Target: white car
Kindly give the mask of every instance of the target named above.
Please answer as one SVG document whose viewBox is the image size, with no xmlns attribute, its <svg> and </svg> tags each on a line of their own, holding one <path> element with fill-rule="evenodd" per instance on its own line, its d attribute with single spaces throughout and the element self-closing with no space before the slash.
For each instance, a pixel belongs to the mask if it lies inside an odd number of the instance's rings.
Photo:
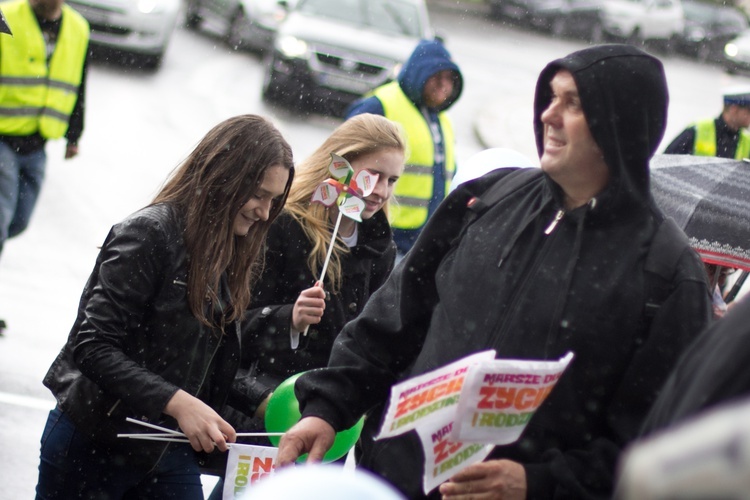
<svg viewBox="0 0 750 500">
<path fill-rule="evenodd" d="M 279 23 L 285 18 L 287 11 L 295 4 L 297 0 L 186 0 L 186 26 L 192 29 L 207 29 L 217 33 L 223 37 L 229 47 L 235 50 L 245 49 L 261 52 L 271 48 L 274 34 Z"/>
<path fill-rule="evenodd" d="M 180 0 L 66 0 L 66 3 L 75 9 L 87 19 L 91 28 L 90 43 L 94 46 L 100 46 L 130 52 L 144 57 L 146 67 L 155 68 L 159 66 L 175 28 L 180 10 Z"/>
<path fill-rule="evenodd" d="M 639 43 L 647 40 L 668 41 L 682 33 L 684 28 L 684 15 L 680 0 L 601 0 L 599 4 L 600 18 L 600 23 L 592 36 L 593 41 L 597 42 L 608 37 L 612 37 L 625 40 L 631 43 Z"/>
</svg>

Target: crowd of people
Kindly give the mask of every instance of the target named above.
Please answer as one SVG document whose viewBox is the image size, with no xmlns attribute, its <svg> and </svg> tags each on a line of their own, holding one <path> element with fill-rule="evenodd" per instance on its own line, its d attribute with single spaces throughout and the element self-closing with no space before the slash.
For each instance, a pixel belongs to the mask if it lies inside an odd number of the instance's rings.
<svg viewBox="0 0 750 500">
<path fill-rule="evenodd" d="M 37 498 L 204 498 L 200 477 L 206 456 L 222 455 L 237 438 L 237 429 L 262 431 L 264 412 L 277 386 L 290 376 L 302 373 L 295 387 L 302 417 L 280 440 L 277 465 L 290 466 L 302 453 L 319 462 L 337 434 L 367 415 L 357 447 L 357 467 L 372 473 L 408 498 L 603 498 L 615 496 L 625 451 L 712 407 L 748 396 L 743 372 L 749 308 L 742 304 L 722 318 L 711 311 L 731 269 L 703 263 L 682 230 L 654 203 L 649 184 L 649 163 L 665 135 L 669 96 L 664 69 L 659 59 L 636 47 L 617 43 L 593 46 L 551 61 L 539 72 L 533 108 L 533 125 L 541 169 L 515 151 L 499 150 L 473 158 L 452 184 L 457 168 L 452 127 L 446 111 L 462 94 L 463 75 L 440 40 L 420 42 L 397 79 L 351 105 L 346 118 L 308 158 L 295 163 L 290 145 L 269 119 L 250 114 L 231 117 L 211 128 L 149 203 L 110 228 L 82 293 L 74 325 L 43 381 L 57 399 L 42 433 Z M 16 37 L 0 36 L 0 87 L 17 77 L 22 86 L 0 94 L 0 245 L 26 227 L 43 178 L 46 140 L 67 137 L 66 158 L 75 156 L 83 122 L 88 35 L 88 23 L 59 0 L 13 0 L 2 7 Z M 552 360 L 572 351 L 576 356 L 516 442 L 495 447 L 485 461 L 467 467 L 430 492 L 423 492 L 424 455 L 415 432 L 375 441 L 392 385 L 488 348 L 510 359 Z M 722 115 L 690 125 L 664 152 L 743 158 L 749 156 L 750 88 L 727 90 Z M 331 183 L 333 158 L 340 158 L 367 186 L 337 184 L 361 208 L 353 218 L 342 205 L 315 203 L 319 187 Z M 116 437 L 136 429 L 130 418 L 183 432 L 190 443 L 139 442 Z M 21 62 L 22 51 L 38 56 Z"/>
</svg>

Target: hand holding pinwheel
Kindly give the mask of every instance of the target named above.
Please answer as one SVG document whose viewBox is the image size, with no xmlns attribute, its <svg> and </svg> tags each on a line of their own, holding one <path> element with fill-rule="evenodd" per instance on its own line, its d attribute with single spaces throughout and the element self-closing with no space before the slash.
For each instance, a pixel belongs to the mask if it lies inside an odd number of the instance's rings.
<svg viewBox="0 0 750 500">
<path fill-rule="evenodd" d="M 322 287 L 342 217 L 346 216 L 358 222 L 362 222 L 361 215 L 366 206 L 364 198 L 373 192 L 379 176 L 366 170 L 361 170 L 355 175 L 354 169 L 346 159 L 332 152 L 329 170 L 333 177 L 326 180 L 319 185 L 314 192 L 311 201 L 329 207 L 333 206 L 338 200 L 338 213 L 326 256 L 317 285 Z M 309 328 L 309 324 L 302 333 L 306 335 Z"/>
</svg>

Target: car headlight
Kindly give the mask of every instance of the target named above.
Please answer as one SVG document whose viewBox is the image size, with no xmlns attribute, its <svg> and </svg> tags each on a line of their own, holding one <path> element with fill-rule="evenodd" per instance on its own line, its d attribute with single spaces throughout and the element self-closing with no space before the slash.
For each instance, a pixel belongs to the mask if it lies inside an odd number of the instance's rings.
<svg viewBox="0 0 750 500">
<path fill-rule="evenodd" d="M 699 42 L 705 39 L 706 35 L 705 30 L 699 27 L 694 27 L 687 31 L 687 39 L 692 41 Z"/>
<path fill-rule="evenodd" d="M 308 46 L 305 41 L 292 36 L 283 36 L 278 38 L 277 45 L 278 50 L 287 58 L 305 58 L 308 54 Z"/>
<path fill-rule="evenodd" d="M 739 51 L 738 46 L 733 43 L 729 43 L 725 45 L 724 51 L 726 55 L 730 57 L 734 57 L 738 55 Z"/>
</svg>

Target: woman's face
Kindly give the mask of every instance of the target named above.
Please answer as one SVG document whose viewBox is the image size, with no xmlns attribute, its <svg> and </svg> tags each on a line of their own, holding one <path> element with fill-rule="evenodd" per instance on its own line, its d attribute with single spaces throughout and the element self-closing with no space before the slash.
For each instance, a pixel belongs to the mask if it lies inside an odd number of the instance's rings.
<svg viewBox="0 0 750 500">
<path fill-rule="evenodd" d="M 252 197 L 241 207 L 234 220 L 233 227 L 234 234 L 238 236 L 246 236 L 251 228 L 256 222 L 268 220 L 273 201 L 282 196 L 289 178 L 289 170 L 279 163 L 268 168 L 265 173 L 261 183 Z"/>
<path fill-rule="evenodd" d="M 361 214 L 362 219 L 369 219 L 383 207 L 392 194 L 396 183 L 403 170 L 405 158 L 401 150 L 394 148 L 387 148 L 361 156 L 351 162 L 355 177 L 361 170 L 366 170 L 372 174 L 378 174 L 378 180 L 372 193 L 364 199 L 366 205 L 364 210 Z"/>
</svg>

